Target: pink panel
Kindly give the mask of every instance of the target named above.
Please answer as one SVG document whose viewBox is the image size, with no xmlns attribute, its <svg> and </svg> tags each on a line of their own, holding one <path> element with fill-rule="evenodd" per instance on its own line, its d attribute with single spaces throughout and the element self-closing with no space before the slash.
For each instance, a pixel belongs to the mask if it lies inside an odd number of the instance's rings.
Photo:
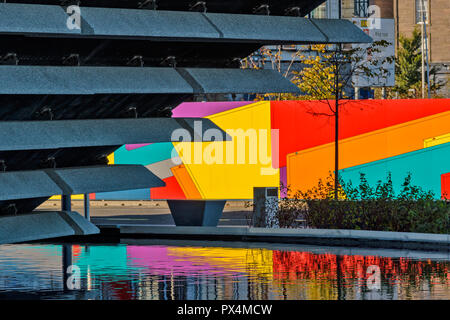
<svg viewBox="0 0 450 320">
<path fill-rule="evenodd" d="M 174 109 L 172 113 L 172 117 L 177 118 L 200 118 L 212 115 L 218 113 L 230 110 L 236 108 L 255 103 L 254 101 L 225 101 L 223 102 L 189 102 L 183 103 L 178 106 Z"/>
<path fill-rule="evenodd" d="M 144 144 L 129 144 L 125 145 L 126 150 L 130 151 L 143 147 L 153 144 L 151 143 L 146 143 Z"/>
</svg>

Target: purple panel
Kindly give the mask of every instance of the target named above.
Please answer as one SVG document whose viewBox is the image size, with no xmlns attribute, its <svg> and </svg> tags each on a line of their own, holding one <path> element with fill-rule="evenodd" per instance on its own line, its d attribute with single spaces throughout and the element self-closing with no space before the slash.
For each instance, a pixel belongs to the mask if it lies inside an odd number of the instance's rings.
<svg viewBox="0 0 450 320">
<path fill-rule="evenodd" d="M 127 246 L 127 257 L 130 265 L 136 268 L 142 268 L 162 274 L 174 276 L 180 276 L 188 274 L 211 274 L 224 273 L 227 266 L 225 262 L 223 266 L 217 265 L 211 265 L 206 257 L 191 255 L 193 256 L 179 256 L 175 255 L 168 250 L 169 247 L 161 246 Z M 236 269 L 239 266 L 235 266 Z M 238 273 L 238 271 L 232 273 Z"/>
<path fill-rule="evenodd" d="M 254 101 L 225 101 L 223 102 L 189 102 L 183 103 L 178 106 L 173 110 L 172 115 L 173 118 L 201 118 L 218 113 L 255 103 Z"/>
<path fill-rule="evenodd" d="M 287 168 L 286 166 L 280 168 L 280 186 L 281 188 L 280 192 L 281 194 L 281 198 L 283 198 L 287 197 Z"/>
<path fill-rule="evenodd" d="M 146 146 L 153 144 L 151 143 L 147 143 L 143 144 L 129 144 L 125 145 L 126 150 L 130 151 Z"/>
</svg>

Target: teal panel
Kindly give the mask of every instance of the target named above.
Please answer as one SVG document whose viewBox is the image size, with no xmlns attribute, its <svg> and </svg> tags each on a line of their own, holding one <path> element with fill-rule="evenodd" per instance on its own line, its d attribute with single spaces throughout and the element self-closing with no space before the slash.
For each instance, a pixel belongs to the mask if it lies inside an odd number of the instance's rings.
<svg viewBox="0 0 450 320">
<path fill-rule="evenodd" d="M 440 198 L 441 192 L 441 175 L 450 171 L 450 143 L 446 143 L 438 146 L 427 148 L 397 156 L 376 161 L 366 164 L 352 167 L 340 170 L 341 178 L 347 183 L 351 181 L 354 186 L 359 185 L 360 177 L 360 173 L 364 173 L 370 185 L 375 186 L 378 180 L 385 181 L 388 173 L 391 172 L 395 192 L 399 192 L 403 182 L 408 173 L 412 173 L 412 184 L 421 187 L 426 191 L 431 191 L 435 193 L 436 198 Z"/>
<path fill-rule="evenodd" d="M 91 246 L 86 250 L 82 250 L 79 256 L 73 258 L 73 263 L 81 269 L 81 274 L 84 275 L 89 271 L 93 276 L 111 272 L 107 270 L 114 270 L 117 275 L 127 276 L 127 250 L 126 246 Z"/>
<path fill-rule="evenodd" d="M 150 189 L 137 189 L 133 190 L 129 190 L 112 192 L 108 192 L 96 193 L 95 198 L 95 200 L 121 200 L 125 201 L 138 200 L 150 200 Z"/>
<path fill-rule="evenodd" d="M 125 146 L 120 147 L 114 154 L 114 164 L 136 164 L 147 165 L 172 158 L 172 150 L 174 150 L 173 144 L 170 142 L 166 143 L 156 143 L 136 149 L 130 151 L 125 148 Z"/>
</svg>

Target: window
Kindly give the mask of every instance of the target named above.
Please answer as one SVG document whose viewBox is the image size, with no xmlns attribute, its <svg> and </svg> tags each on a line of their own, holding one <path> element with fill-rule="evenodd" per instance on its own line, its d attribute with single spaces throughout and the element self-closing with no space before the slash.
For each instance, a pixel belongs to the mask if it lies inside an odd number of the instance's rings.
<svg viewBox="0 0 450 320">
<path fill-rule="evenodd" d="M 320 19 L 327 18 L 326 6 L 326 2 L 315 9 L 311 12 L 310 17 L 316 19 Z"/>
<path fill-rule="evenodd" d="M 354 0 L 354 16 L 359 17 L 368 17 L 368 14 L 369 0 Z"/>
<path fill-rule="evenodd" d="M 415 0 L 415 11 L 416 15 L 415 16 L 415 20 L 416 24 L 420 24 L 423 22 L 423 18 L 425 15 L 425 21 L 428 25 L 429 20 L 428 11 L 428 0 Z"/>
</svg>

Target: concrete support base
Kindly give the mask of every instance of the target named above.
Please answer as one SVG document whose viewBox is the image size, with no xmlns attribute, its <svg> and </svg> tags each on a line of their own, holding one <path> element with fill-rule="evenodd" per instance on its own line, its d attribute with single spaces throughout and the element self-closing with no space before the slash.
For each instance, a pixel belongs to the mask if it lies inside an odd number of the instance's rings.
<svg viewBox="0 0 450 320">
<path fill-rule="evenodd" d="M 22 214 L 11 216 L 0 216 L 0 244 L 24 242 L 59 237 L 77 235 L 82 235 L 99 234 L 99 229 L 76 212 L 56 211 L 48 211 L 36 212 L 38 211 L 27 214 Z"/>
<path fill-rule="evenodd" d="M 210 201 L 196 200 L 167 200 L 173 218 L 175 222 L 176 226 L 203 226 L 216 227 L 218 224 L 226 202 L 225 200 Z"/>
</svg>

